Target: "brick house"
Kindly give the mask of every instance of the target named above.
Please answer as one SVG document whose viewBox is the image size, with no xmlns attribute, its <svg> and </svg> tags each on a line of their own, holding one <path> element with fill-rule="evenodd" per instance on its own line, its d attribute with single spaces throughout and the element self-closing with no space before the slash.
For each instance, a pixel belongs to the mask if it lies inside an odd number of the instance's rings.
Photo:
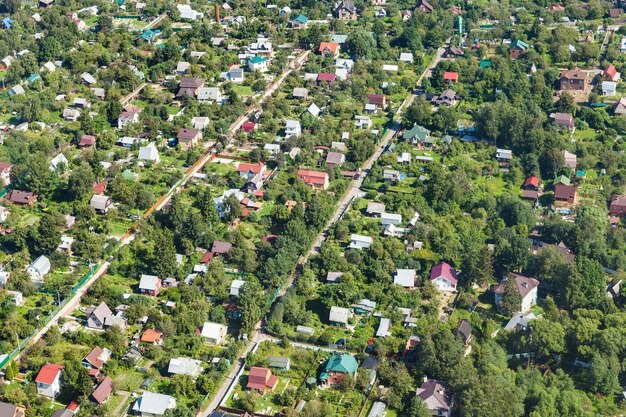
<svg viewBox="0 0 626 417">
<path fill-rule="evenodd" d="M 559 79 L 560 83 L 560 89 L 566 91 L 584 91 L 587 85 L 587 75 L 584 71 L 577 67 L 574 68 L 569 70 L 561 71 Z"/>
</svg>

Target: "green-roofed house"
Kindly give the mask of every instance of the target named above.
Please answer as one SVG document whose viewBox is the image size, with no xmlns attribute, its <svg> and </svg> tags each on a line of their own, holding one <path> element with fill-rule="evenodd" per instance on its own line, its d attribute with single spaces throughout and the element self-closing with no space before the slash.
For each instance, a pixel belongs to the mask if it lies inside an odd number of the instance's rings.
<svg viewBox="0 0 626 417">
<path fill-rule="evenodd" d="M 492 62 L 489 60 L 481 60 L 479 64 L 480 69 L 484 69 L 492 67 Z"/>
<path fill-rule="evenodd" d="M 514 60 L 518 59 L 528 50 L 529 46 L 530 45 L 520 40 L 516 40 L 512 42 L 509 50 L 510 58 Z"/>
<path fill-rule="evenodd" d="M 423 127 L 418 125 L 414 125 L 411 129 L 404 131 L 403 135 L 403 139 L 410 143 L 414 145 L 421 145 L 425 147 L 432 147 L 434 140 L 430 135 L 431 132 L 427 129 Z"/>
<path fill-rule="evenodd" d="M 307 28 L 308 24 L 308 18 L 302 14 L 300 14 L 291 20 L 290 24 L 291 28 L 296 29 L 302 29 Z"/>
<path fill-rule="evenodd" d="M 555 186 L 558 184 L 562 184 L 568 186 L 572 185 L 571 184 L 571 180 L 568 177 L 564 175 L 560 175 L 554 180 L 553 185 Z"/>
<path fill-rule="evenodd" d="M 254 71 L 257 70 L 261 72 L 264 72 L 268 70 L 267 65 L 268 62 L 266 58 L 259 56 L 254 56 L 248 60 L 248 67 L 250 71 Z"/>
<path fill-rule="evenodd" d="M 322 371 L 319 378 L 323 387 L 335 387 L 341 385 L 345 377 L 355 378 L 358 366 L 356 359 L 352 355 L 346 354 L 335 354 L 322 364 Z"/>
<path fill-rule="evenodd" d="M 122 177 L 124 180 L 135 181 L 136 181 L 138 177 L 138 174 L 130 170 L 131 169 L 127 169 L 122 173 Z"/>
<path fill-rule="evenodd" d="M 142 32 L 141 38 L 145 41 L 149 43 L 153 43 L 157 38 L 160 32 L 149 29 L 143 33 Z"/>
</svg>

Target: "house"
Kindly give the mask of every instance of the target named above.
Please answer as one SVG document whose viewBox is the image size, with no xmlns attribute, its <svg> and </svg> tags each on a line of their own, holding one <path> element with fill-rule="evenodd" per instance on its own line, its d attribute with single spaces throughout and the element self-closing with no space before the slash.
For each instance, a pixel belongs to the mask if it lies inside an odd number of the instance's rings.
<svg viewBox="0 0 626 417">
<path fill-rule="evenodd" d="M 182 19 L 192 20 L 196 20 L 202 17 L 203 13 L 197 11 L 192 9 L 190 5 L 186 4 L 177 4 L 177 7 L 179 12 Z"/>
<path fill-rule="evenodd" d="M 458 58 L 464 55 L 464 50 L 459 47 L 454 45 L 450 45 L 446 50 L 443 55 L 444 58 L 453 58 L 451 59 Z"/>
<path fill-rule="evenodd" d="M 5 198 L 11 203 L 19 206 L 24 205 L 33 205 L 37 200 L 37 195 L 31 192 L 24 191 L 13 189 L 11 189 L 7 194 Z"/>
<path fill-rule="evenodd" d="M 0 206 L 0 223 L 1 223 L 5 222 L 8 218 L 10 214 L 10 210 L 6 207 Z"/>
<path fill-rule="evenodd" d="M 90 74 L 86 72 L 85 72 L 81 74 L 81 82 L 84 84 L 88 86 L 92 86 L 96 84 L 97 82 L 97 80 Z"/>
<path fill-rule="evenodd" d="M 456 92 L 451 89 L 445 89 L 440 95 L 436 95 L 431 98 L 432 103 L 438 106 L 444 105 L 450 107 L 457 103 L 457 99 Z"/>
<path fill-rule="evenodd" d="M 526 179 L 523 186 L 524 190 L 532 190 L 537 191 L 539 186 L 539 178 L 535 176 L 531 176 L 527 178 Z"/>
<path fill-rule="evenodd" d="M 496 158 L 500 163 L 504 165 L 508 165 L 512 159 L 512 152 L 511 150 L 503 149 L 497 149 L 496 154 Z"/>
<path fill-rule="evenodd" d="M 383 172 L 383 177 L 384 181 L 389 181 L 393 183 L 395 183 L 399 181 L 401 177 L 401 173 L 399 171 L 395 170 L 385 169 Z"/>
<path fill-rule="evenodd" d="M 470 345 L 472 338 L 472 328 L 470 323 L 466 320 L 462 319 L 459 324 L 455 330 L 455 334 L 459 335 L 464 345 Z"/>
<path fill-rule="evenodd" d="M 559 183 L 554 186 L 554 199 L 555 203 L 561 203 L 565 205 L 570 205 L 574 204 L 576 198 L 576 194 L 577 188 L 575 185 L 568 185 L 561 183 Z"/>
<path fill-rule="evenodd" d="M 69 162 L 65 156 L 61 153 L 56 156 L 50 160 L 49 165 L 49 169 L 52 171 L 58 171 L 60 167 L 61 168 L 65 168 L 68 166 Z"/>
<path fill-rule="evenodd" d="M 281 151 L 280 144 L 274 143 L 266 143 L 263 148 L 263 149 L 267 151 L 268 155 L 273 156 L 277 155 L 277 154 L 281 153 Z"/>
<path fill-rule="evenodd" d="M 340 20 L 357 20 L 358 16 L 354 0 L 340 0 L 336 5 L 334 12 L 336 18 Z"/>
<path fill-rule="evenodd" d="M 141 342 L 143 343 L 155 345 L 159 345 L 161 343 L 162 339 L 162 333 L 157 331 L 154 329 L 150 328 L 145 331 L 142 335 L 140 339 Z"/>
<path fill-rule="evenodd" d="M 565 70 L 561 71 L 559 78 L 560 85 L 560 89 L 566 91 L 584 91 L 587 86 L 586 82 L 587 74 L 582 70 L 578 67 L 569 70 Z"/>
<path fill-rule="evenodd" d="M 626 212 L 626 195 L 619 195 L 613 194 L 609 206 L 609 214 L 616 216 L 623 216 Z"/>
<path fill-rule="evenodd" d="M 376 337 L 384 337 L 391 336 L 391 322 L 388 318 L 382 317 L 380 320 L 379 326 L 376 332 Z"/>
<path fill-rule="evenodd" d="M 352 234 L 350 238 L 350 243 L 348 247 L 352 249 L 369 249 L 370 247 L 373 242 L 373 238 L 368 236 L 360 235 L 356 234 Z"/>
<path fill-rule="evenodd" d="M 603 71 L 601 79 L 604 81 L 609 81 L 616 82 L 616 83 L 621 79 L 621 75 L 613 64 L 611 64 Z"/>
<path fill-rule="evenodd" d="M 86 323 L 86 327 L 93 329 L 104 329 L 106 318 L 113 316 L 112 312 L 105 302 L 101 302 L 96 308 L 91 307 L 86 310 L 87 319 Z"/>
<path fill-rule="evenodd" d="M 370 129 L 372 125 L 372 121 L 370 117 L 369 116 L 361 115 L 355 115 L 355 125 L 357 129 Z"/>
<path fill-rule="evenodd" d="M 327 153 L 326 162 L 327 167 L 333 169 L 331 168 L 340 167 L 345 161 L 345 156 L 343 153 L 335 152 L 331 152 L 333 151 Z"/>
<path fill-rule="evenodd" d="M 269 57 L 273 56 L 274 52 L 272 43 L 266 37 L 260 36 L 256 38 L 256 42 L 252 42 L 248 47 L 248 52 L 254 55 Z"/>
<path fill-rule="evenodd" d="M 376 12 L 375 13 L 375 17 L 379 18 L 383 18 L 387 16 L 387 11 L 383 8 L 377 8 Z"/>
<path fill-rule="evenodd" d="M 242 289 L 246 282 L 242 280 L 236 280 L 233 280 L 230 286 L 229 295 L 234 296 L 239 296 Z"/>
<path fill-rule="evenodd" d="M 0 60 L 0 70 L 7 70 L 11 65 L 15 58 L 12 56 L 10 55 Z"/>
<path fill-rule="evenodd" d="M 402 152 L 397 158 L 397 162 L 401 164 L 409 164 L 411 161 L 411 153 L 409 152 Z"/>
<path fill-rule="evenodd" d="M 452 395 L 445 382 L 425 378 L 420 388 L 416 389 L 416 396 L 420 398 L 425 404 L 432 416 L 447 417 L 451 416 L 453 401 Z"/>
<path fill-rule="evenodd" d="M 525 331 L 528 329 L 530 321 L 536 319 L 537 317 L 534 313 L 530 312 L 525 314 L 518 312 L 513 315 L 513 316 L 505 326 L 504 330 L 511 332 L 520 331 Z"/>
<path fill-rule="evenodd" d="M 435 266 L 431 268 L 430 280 L 440 292 L 456 292 L 457 288 L 457 278 L 456 273 L 452 266 L 445 262 L 441 262 Z"/>
<path fill-rule="evenodd" d="M 227 334 L 227 327 L 221 324 L 208 322 L 205 322 L 200 332 L 200 336 L 206 339 L 210 343 L 217 345 L 222 344 Z"/>
<path fill-rule="evenodd" d="M 176 98 L 189 97 L 196 97 L 199 89 L 205 86 L 205 79 L 197 77 L 183 77 L 180 82 L 178 87 L 178 91 L 176 94 Z"/>
<path fill-rule="evenodd" d="M 25 417 L 26 413 L 25 408 L 11 404 L 10 403 L 0 402 L 0 417 Z"/>
<path fill-rule="evenodd" d="M 285 137 L 288 138 L 294 137 L 298 137 L 302 134 L 301 126 L 300 122 L 296 120 L 285 120 Z"/>
<path fill-rule="evenodd" d="M 233 83 L 240 83 L 244 82 L 245 78 L 244 72 L 242 67 L 236 66 L 232 66 L 227 74 L 227 78 Z"/>
<path fill-rule="evenodd" d="M 112 201 L 111 197 L 103 195 L 94 194 L 90 201 L 90 206 L 93 207 L 98 214 L 106 214 L 112 205 Z"/>
<path fill-rule="evenodd" d="M 196 116 L 198 117 L 193 117 L 191 121 L 192 127 L 193 129 L 198 130 L 202 130 L 208 126 L 211 120 L 207 117 L 201 116 Z"/>
<path fill-rule="evenodd" d="M 616 96 L 617 82 L 611 81 L 602 81 L 601 86 L 602 95 L 605 96 Z"/>
<path fill-rule="evenodd" d="M 188 151 L 194 148 L 199 142 L 203 137 L 202 132 L 195 129 L 181 128 L 178 132 L 177 137 L 181 150 Z"/>
<path fill-rule="evenodd" d="M 401 286 L 405 288 L 414 288 L 415 286 L 416 274 L 416 270 L 412 269 L 397 269 L 394 278 L 394 284 Z"/>
<path fill-rule="evenodd" d="M 39 8 L 45 9 L 53 5 L 55 1 L 56 0 L 39 0 L 38 5 Z"/>
<path fill-rule="evenodd" d="M 37 394 L 54 399 L 61 393 L 61 380 L 64 366 L 48 363 L 41 368 L 35 379 L 37 387 Z"/>
<path fill-rule="evenodd" d="M 256 163 L 239 163 L 237 167 L 240 176 L 248 180 L 252 179 L 256 175 L 265 175 L 267 168 L 265 164 L 260 162 Z"/>
<path fill-rule="evenodd" d="M 358 366 L 356 359 L 352 355 L 346 354 L 334 354 L 322 364 L 322 371 L 319 378 L 324 387 L 335 387 L 340 386 L 345 378 L 355 378 Z"/>
<path fill-rule="evenodd" d="M 385 403 L 379 401 L 375 401 L 377 402 L 374 402 L 367 416 L 368 417 L 384 417 L 387 415 L 386 411 L 386 407 Z"/>
<path fill-rule="evenodd" d="M 285 6 L 279 10 L 279 17 L 287 16 L 291 14 L 292 10 L 289 6 Z"/>
<path fill-rule="evenodd" d="M 387 108 L 389 103 L 386 96 L 379 94 L 369 94 L 367 97 L 367 103 L 375 106 L 376 109 L 383 109 L 383 110 Z"/>
<path fill-rule="evenodd" d="M 211 252 L 212 252 L 216 255 L 227 255 L 230 251 L 232 248 L 232 243 L 223 241 L 215 240 L 212 245 Z"/>
<path fill-rule="evenodd" d="M 366 209 L 366 213 L 375 217 L 385 213 L 385 204 L 379 202 L 369 201 Z"/>
<path fill-rule="evenodd" d="M 142 274 L 140 280 L 138 288 L 140 293 L 152 296 L 157 296 L 160 291 L 162 287 L 162 281 L 158 276 Z"/>
<path fill-rule="evenodd" d="M 319 189 L 326 190 L 329 185 L 329 178 L 328 173 L 310 170 L 299 169 L 297 175 L 297 177 L 308 185 L 315 189 Z"/>
<path fill-rule="evenodd" d="M 434 7 L 426 0 L 419 0 L 419 3 L 416 9 L 425 13 L 431 13 L 434 9 Z"/>
<path fill-rule="evenodd" d="M 529 48 L 529 44 L 520 40 L 516 40 L 511 43 L 509 50 L 509 54 L 510 58 L 514 60 L 519 59 L 522 55 L 526 53 Z"/>
<path fill-rule="evenodd" d="M 197 99 L 201 102 L 222 102 L 223 98 L 221 91 L 219 87 L 202 87 L 198 89 L 198 94 Z"/>
<path fill-rule="evenodd" d="M 619 116 L 626 116 L 626 97 L 623 97 L 614 103 L 613 108 L 614 115 Z"/>
<path fill-rule="evenodd" d="M 0 161 L 0 179 L 1 185 L 8 186 L 11 182 L 11 178 L 12 169 L 13 165 L 7 162 L 4 162 Z"/>
<path fill-rule="evenodd" d="M 22 85 L 20 85 L 18 84 L 9 89 L 9 96 L 17 95 L 21 95 L 25 94 L 25 90 Z"/>
<path fill-rule="evenodd" d="M 251 72 L 252 72 L 257 70 L 261 72 L 265 72 L 268 70 L 267 66 L 268 62 L 267 59 L 261 56 L 255 56 L 248 59 L 248 67 Z"/>
<path fill-rule="evenodd" d="M 296 29 L 302 29 L 307 28 L 308 24 L 308 18 L 302 14 L 300 14 L 290 21 L 290 24 L 291 28 Z"/>
<path fill-rule="evenodd" d="M 74 108 L 65 108 L 62 114 L 63 119 L 64 119 L 71 122 L 76 122 L 79 118 L 81 113 L 78 109 Z"/>
<path fill-rule="evenodd" d="M 112 353 L 109 349 L 96 346 L 85 356 L 83 358 L 81 362 L 84 367 L 90 371 L 90 375 L 94 376 L 98 374 L 101 368 L 107 363 L 110 358 Z"/>
<path fill-rule="evenodd" d="M 570 131 L 574 129 L 574 119 L 572 114 L 568 113 L 554 113 L 553 116 L 554 121 L 556 125 L 562 128 L 564 128 Z"/>
<path fill-rule="evenodd" d="M 137 160 L 148 161 L 155 163 L 158 163 L 160 160 L 159 153 L 155 143 L 151 141 L 148 145 L 140 147 L 138 156 Z"/>
<path fill-rule="evenodd" d="M 39 282 L 43 282 L 44 276 L 50 272 L 51 266 L 50 260 L 44 255 L 40 255 L 34 262 L 27 267 L 26 272 L 30 275 L 31 281 Z"/>
<path fill-rule="evenodd" d="M 354 65 L 354 60 L 351 59 L 339 58 L 335 60 L 335 66 L 336 70 L 345 70 L 347 74 L 348 73 L 351 73 L 353 69 Z"/>
<path fill-rule="evenodd" d="M 94 401 L 98 406 L 103 404 L 107 401 L 113 390 L 113 380 L 107 376 L 102 381 L 98 386 L 93 392 L 90 397 L 92 401 Z"/>
<path fill-rule="evenodd" d="M 155 417 L 164 415 L 169 409 L 176 409 L 176 398 L 171 396 L 144 391 L 134 404 L 132 410 L 138 415 L 142 417 Z"/>
<path fill-rule="evenodd" d="M 97 140 L 95 136 L 91 135 L 82 135 L 80 139 L 78 144 L 79 148 L 91 148 L 95 147 L 96 143 Z"/>
<path fill-rule="evenodd" d="M 91 107 L 91 104 L 87 99 L 79 97 L 75 97 L 73 101 L 73 105 L 75 108 L 86 109 Z"/>
<path fill-rule="evenodd" d="M 384 226 L 391 225 L 389 224 L 397 225 L 401 223 L 402 221 L 402 217 L 400 214 L 390 213 L 381 213 L 380 218 L 381 224 Z"/>
<path fill-rule="evenodd" d="M 329 271 L 328 273 L 327 271 L 326 282 L 331 283 L 336 283 L 340 281 L 341 275 L 342 277 L 344 273 L 342 272 L 333 272 Z"/>
<path fill-rule="evenodd" d="M 521 298 L 521 303 L 519 309 L 520 312 L 524 313 L 531 309 L 537 302 L 537 289 L 539 285 L 539 281 L 535 279 L 517 274 L 510 274 L 509 279 L 514 279 Z M 495 303 L 498 308 L 501 306 L 502 300 L 505 290 L 505 280 L 493 288 L 493 290 L 495 297 Z"/>
<path fill-rule="evenodd" d="M 354 303 L 350 306 L 356 314 L 371 314 L 375 310 L 376 306 L 377 303 L 373 301 L 366 299 L 362 299 L 355 303 Z"/>
<path fill-rule="evenodd" d="M 569 152 L 567 150 L 563 150 L 562 154 L 563 156 L 564 162 L 564 166 L 575 170 L 577 166 L 577 155 Z"/>
<path fill-rule="evenodd" d="M 295 87 L 292 93 L 292 97 L 295 98 L 300 99 L 304 99 L 308 98 L 308 90 L 305 88 Z"/>
<path fill-rule="evenodd" d="M 443 79 L 444 83 L 458 83 L 459 79 L 459 75 L 458 72 L 453 72 L 446 71 L 443 75 Z"/>
<path fill-rule="evenodd" d="M 413 145 L 421 145 L 426 147 L 430 147 L 434 143 L 430 135 L 431 131 L 419 125 L 415 124 L 412 128 L 403 132 L 403 139 L 409 143 Z"/>
<path fill-rule="evenodd" d="M 135 111 L 123 111 L 118 117 L 118 129 L 122 129 L 127 125 L 133 123 L 138 123 L 139 121 L 139 113 Z"/>
<path fill-rule="evenodd" d="M 202 361 L 183 357 L 171 358 L 168 367 L 168 373 L 171 374 L 187 375 L 195 378 L 200 375 L 203 370 L 201 366 Z"/>
<path fill-rule="evenodd" d="M 402 52 L 404 53 L 400 53 L 400 55 L 398 59 L 398 61 L 403 62 L 407 64 L 413 64 L 414 60 L 413 54 L 409 52 Z"/>
<path fill-rule="evenodd" d="M 272 374 L 271 370 L 267 368 L 259 367 L 253 366 L 255 367 L 251 367 L 248 376 L 248 381 L 246 387 L 249 390 L 254 390 L 258 391 L 263 394 L 267 392 L 273 392 L 276 387 L 278 383 L 278 377 Z"/>
<path fill-rule="evenodd" d="M 316 118 L 319 117 L 321 110 L 315 103 L 313 103 L 307 108 L 307 112 Z"/>
<path fill-rule="evenodd" d="M 22 292 L 16 291 L 12 291 L 8 290 L 7 289 L 6 294 L 10 300 L 12 300 L 13 304 L 18 307 L 24 305 L 24 298 Z"/>
<path fill-rule="evenodd" d="M 336 306 L 332 306 L 330 310 L 329 317 L 329 323 L 335 326 L 346 327 L 350 316 L 350 310 L 346 308 Z"/>
<path fill-rule="evenodd" d="M 281 370 L 285 371 L 289 371 L 290 367 L 290 358 L 286 357 L 270 356 L 269 359 L 269 368 L 272 368 Z"/>
<path fill-rule="evenodd" d="M 321 42 L 318 51 L 322 56 L 327 57 L 333 58 L 337 59 L 339 57 L 340 49 L 340 44 L 333 42 Z"/>
</svg>

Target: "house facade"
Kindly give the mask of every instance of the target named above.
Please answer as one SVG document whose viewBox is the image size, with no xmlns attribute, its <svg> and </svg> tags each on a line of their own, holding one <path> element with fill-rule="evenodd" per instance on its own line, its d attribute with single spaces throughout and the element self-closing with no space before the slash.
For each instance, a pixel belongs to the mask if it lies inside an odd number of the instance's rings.
<svg viewBox="0 0 626 417">
<path fill-rule="evenodd" d="M 539 281 L 535 279 L 517 274 L 511 274 L 508 279 L 514 279 L 521 298 L 520 308 L 519 312 L 524 313 L 530 310 L 533 306 L 537 304 L 537 289 L 539 285 Z M 505 289 L 505 281 L 503 281 L 495 287 L 493 289 L 496 306 L 500 307 Z"/>
<path fill-rule="evenodd" d="M 430 280 L 440 292 L 456 292 L 458 280 L 457 279 L 456 273 L 452 266 L 445 262 L 441 262 L 435 266 L 431 269 Z"/>
<path fill-rule="evenodd" d="M 41 368 L 35 380 L 37 387 L 37 394 L 54 399 L 61 393 L 61 379 L 64 367 L 59 365 L 48 363 Z"/>
</svg>

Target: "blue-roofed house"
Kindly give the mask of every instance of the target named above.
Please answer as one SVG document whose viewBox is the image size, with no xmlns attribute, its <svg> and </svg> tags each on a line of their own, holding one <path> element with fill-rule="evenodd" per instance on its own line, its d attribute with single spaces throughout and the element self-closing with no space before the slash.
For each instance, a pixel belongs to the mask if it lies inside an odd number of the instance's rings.
<svg viewBox="0 0 626 417">
<path fill-rule="evenodd" d="M 7 18 L 4 18 L 2 22 L 3 22 L 4 27 L 8 29 L 12 28 L 12 26 L 14 22 L 14 20 L 9 17 L 5 17 Z"/>
<path fill-rule="evenodd" d="M 290 25 L 293 29 L 302 29 L 307 28 L 308 24 L 308 18 L 302 14 L 298 14 L 295 18 L 291 20 Z"/>
<path fill-rule="evenodd" d="M 27 83 L 30 84 L 31 84 L 37 80 L 41 78 L 39 74 L 38 73 L 34 73 L 36 74 L 33 74 L 27 78 Z"/>
<path fill-rule="evenodd" d="M 141 39 L 142 39 L 147 42 L 151 43 L 155 41 L 158 37 L 160 33 L 160 31 L 155 31 L 150 29 L 141 34 Z"/>
</svg>

